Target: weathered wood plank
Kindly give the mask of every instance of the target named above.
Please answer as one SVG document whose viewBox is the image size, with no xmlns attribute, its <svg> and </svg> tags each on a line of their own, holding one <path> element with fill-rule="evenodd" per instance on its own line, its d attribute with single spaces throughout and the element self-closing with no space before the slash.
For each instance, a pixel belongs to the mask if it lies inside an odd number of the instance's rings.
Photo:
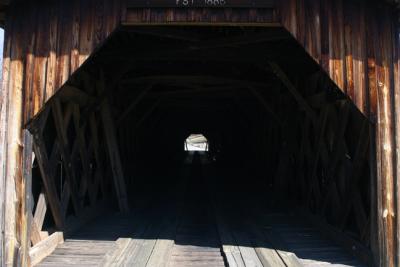
<svg viewBox="0 0 400 267">
<path fill-rule="evenodd" d="M 178 219 L 176 219 L 169 223 L 169 225 L 160 233 L 160 237 L 157 241 L 152 252 L 146 265 L 148 267 L 164 267 L 168 266 L 168 264 L 173 248 L 174 244 L 174 240 L 178 223 Z"/>
<path fill-rule="evenodd" d="M 352 255 L 354 255 L 368 265 L 372 267 L 374 263 L 369 250 L 364 246 L 355 240 L 351 238 L 340 232 L 333 227 L 327 224 L 320 221 L 319 219 L 312 215 L 308 214 L 308 219 L 311 224 L 315 227 L 320 230 L 321 234 L 332 240 L 336 243 L 342 246 L 346 251 Z"/>
<path fill-rule="evenodd" d="M 42 226 L 44 221 L 47 209 L 46 197 L 45 196 L 44 192 L 41 192 L 39 196 L 38 200 L 36 204 L 36 207 L 34 215 L 34 219 L 35 223 L 40 230 Z"/>
<path fill-rule="evenodd" d="M 21 240 L 21 250 L 19 251 L 22 265 L 27 265 L 29 262 L 29 254 L 31 231 L 32 215 L 31 211 L 33 207 L 33 197 L 31 189 L 32 187 L 32 137 L 30 133 L 25 129 L 23 132 L 24 143 L 23 164 L 23 179 L 22 181 L 24 198 L 22 202 L 22 206 L 21 225 L 21 234 L 23 238 Z"/>
<path fill-rule="evenodd" d="M 265 238 L 264 239 L 264 235 L 257 227 L 249 225 L 248 226 L 247 231 L 252 231 L 254 236 L 256 237 L 255 240 L 255 246 L 256 244 L 255 250 L 259 258 L 262 263 L 263 267 L 286 267 L 286 264 L 283 262 L 281 257 L 277 251 L 275 250 L 273 245 Z"/>
<path fill-rule="evenodd" d="M 37 159 L 42 178 L 47 197 L 50 207 L 56 226 L 60 229 L 64 229 L 64 217 L 62 214 L 60 202 L 54 182 L 53 177 L 49 176 L 51 173 L 48 168 L 50 167 L 49 160 L 48 161 L 46 150 L 42 141 L 42 137 L 38 133 L 34 133 L 34 148 L 36 159 Z"/>
<path fill-rule="evenodd" d="M 56 247 L 64 241 L 63 233 L 61 232 L 55 232 L 46 239 L 40 242 L 30 249 L 29 253 L 31 265 L 35 265 L 42 261 L 43 259 L 49 255 L 54 251 Z"/>
<path fill-rule="evenodd" d="M 115 266 L 116 266 L 116 264 L 117 260 L 123 256 L 123 252 L 125 251 L 130 241 L 130 238 L 119 238 L 115 243 L 115 247 L 114 249 L 109 251 L 104 257 L 101 264 L 102 267 Z"/>
</svg>

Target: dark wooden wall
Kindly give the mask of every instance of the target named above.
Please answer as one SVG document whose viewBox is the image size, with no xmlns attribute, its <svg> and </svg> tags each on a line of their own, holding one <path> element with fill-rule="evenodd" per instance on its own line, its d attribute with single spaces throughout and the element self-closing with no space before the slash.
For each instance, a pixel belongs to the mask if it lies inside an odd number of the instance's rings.
<svg viewBox="0 0 400 267">
<path fill-rule="evenodd" d="M 24 266 L 28 261 L 31 204 L 30 195 L 31 174 L 28 170 L 31 162 L 32 139 L 23 129 L 26 122 L 39 111 L 47 99 L 52 95 L 119 24 L 133 25 L 139 23 L 214 23 L 237 24 L 250 23 L 268 26 L 284 25 L 327 72 L 342 90 L 347 94 L 374 125 L 369 129 L 372 147 L 369 157 L 371 168 L 374 215 L 372 219 L 377 228 L 371 231 L 377 235 L 374 251 L 379 253 L 382 266 L 395 266 L 399 261 L 398 220 L 395 215 L 400 211 L 399 196 L 397 192 L 399 172 L 400 115 L 399 98 L 400 89 L 399 66 L 399 30 L 397 10 L 389 5 L 374 1 L 292 0 L 278 1 L 277 9 L 129 9 L 123 0 L 79 1 L 23 1 L 23 9 L 19 0 L 10 6 L 5 28 L 4 71 L 0 105 L 0 145 L 1 179 L 5 186 L 5 209 L 1 213 L 6 234 L 4 259 L 10 267 L 18 262 Z"/>
<path fill-rule="evenodd" d="M 329 74 L 336 83 L 354 102 L 357 106 L 370 120 L 374 126 L 370 129 L 372 149 L 370 156 L 372 183 L 373 208 L 372 221 L 377 223 L 377 229 L 372 228 L 372 234 L 376 233 L 376 244 L 372 244 L 374 251 L 380 251 L 381 266 L 397 266 L 399 262 L 399 252 L 398 226 L 399 222 L 396 218 L 399 196 L 397 192 L 399 164 L 399 120 L 398 94 L 400 86 L 398 68 L 399 30 L 397 9 L 381 3 L 374 3 L 366 1 L 304 1 L 287 0 L 280 1 L 281 21 L 315 59 Z"/>
</svg>

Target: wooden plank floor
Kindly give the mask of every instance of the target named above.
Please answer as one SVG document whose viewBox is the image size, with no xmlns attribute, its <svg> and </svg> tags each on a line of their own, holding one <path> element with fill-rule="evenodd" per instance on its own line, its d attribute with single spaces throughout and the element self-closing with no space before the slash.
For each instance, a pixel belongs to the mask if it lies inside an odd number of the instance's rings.
<svg viewBox="0 0 400 267">
<path fill-rule="evenodd" d="M 54 252 L 37 266 L 100 266 L 103 260 L 104 256 L 114 250 L 116 246 L 116 242 L 119 238 L 133 236 L 140 231 L 141 226 L 139 221 L 134 217 L 130 215 L 125 216 L 119 215 L 112 215 L 99 218 L 85 227 L 78 233 L 67 239 L 64 243 L 59 245 Z"/>
<path fill-rule="evenodd" d="M 273 214 L 265 215 L 263 227 L 248 224 L 228 223 L 237 220 L 225 214 L 225 229 L 231 236 L 230 242 L 226 241 L 226 233 L 221 235 L 221 229 L 215 229 L 222 226 L 212 222 L 208 214 L 200 212 L 197 216 L 191 217 L 187 214 L 181 217 L 172 230 L 169 224 L 160 223 L 162 230 L 154 231 L 154 221 L 147 221 L 143 219 L 137 219 L 137 214 L 129 216 L 113 216 L 96 220 L 74 236 L 58 246 L 56 250 L 38 266 L 65 266 L 165 266 L 169 267 L 192 266 L 294 266 L 315 267 L 364 266 L 341 248 L 329 240 L 323 238 L 319 232 L 311 226 L 297 220 L 287 214 Z M 231 252 L 235 253 L 236 260 L 226 263 L 224 257 Z M 299 265 L 294 264 L 288 257 L 292 253 L 299 261 Z M 222 251 L 223 245 L 230 248 Z M 118 261 L 109 261 L 112 256 Z M 276 240 L 282 244 L 276 246 Z M 139 224 L 144 222 L 145 226 Z"/>
<path fill-rule="evenodd" d="M 214 214 L 208 200 L 207 194 L 204 193 L 208 191 L 202 175 L 200 161 L 193 163 L 184 204 L 182 212 L 180 216 L 180 221 L 176 231 L 176 235 L 174 239 L 174 244 L 171 256 L 169 260 L 168 266 L 172 267 L 195 266 L 220 267 L 225 266 L 224 260 L 221 249 L 221 245 L 217 230 Z"/>
<path fill-rule="evenodd" d="M 361 263 L 331 241 L 323 237 L 320 232 L 298 216 L 288 213 L 272 213 L 263 209 L 259 201 L 248 196 L 242 198 L 235 194 L 217 194 L 203 176 L 210 178 L 217 174 L 204 170 L 197 161 L 185 175 L 187 179 L 184 188 L 178 187 L 172 194 L 167 194 L 148 207 L 135 210 L 130 215 L 112 214 L 97 219 L 69 238 L 50 255 L 41 262 L 39 266 L 55 267 L 60 266 L 118 266 L 163 267 L 203 266 L 218 267 L 226 266 L 239 267 L 342 267 L 346 266 L 363 267 Z"/>
<path fill-rule="evenodd" d="M 313 227 L 305 220 L 293 214 L 266 214 L 264 220 L 260 220 L 266 235 L 272 236 L 272 238 L 279 239 L 282 245 L 287 251 L 292 252 L 296 255 L 302 265 L 308 267 L 331 267 L 348 266 L 361 267 L 365 266 L 342 248 L 323 236 L 318 230 Z"/>
</svg>

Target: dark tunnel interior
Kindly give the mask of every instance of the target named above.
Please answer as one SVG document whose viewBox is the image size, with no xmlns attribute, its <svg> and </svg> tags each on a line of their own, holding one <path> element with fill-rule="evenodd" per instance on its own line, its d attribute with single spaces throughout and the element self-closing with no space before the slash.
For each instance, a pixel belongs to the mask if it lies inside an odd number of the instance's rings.
<svg viewBox="0 0 400 267">
<path fill-rule="evenodd" d="M 368 226 L 362 225 L 368 221 L 370 209 L 369 191 L 370 185 L 367 153 L 368 145 L 361 136 L 368 132 L 369 122 L 331 80 L 325 72 L 287 31 L 280 27 L 170 26 L 122 26 L 112 34 L 72 77 L 56 96 L 61 99 L 61 109 L 66 110 L 71 102 L 78 107 L 81 119 L 66 127 L 66 139 L 71 140 L 78 138 L 76 127 L 84 124 L 83 118 L 91 116 L 90 112 L 99 113 L 100 107 L 107 101 L 113 121 L 130 208 L 135 219 L 140 214 L 155 221 L 163 220 L 163 213 L 169 221 L 179 205 L 182 224 L 218 224 L 220 216 L 238 227 L 256 224 L 269 214 L 286 214 L 300 220 L 296 214 L 305 211 L 369 248 Z M 77 192 L 85 205 L 91 205 L 91 198 L 100 199 L 109 194 L 112 204 L 110 209 L 104 208 L 105 215 L 118 212 L 118 197 L 112 180 L 113 172 L 106 149 L 106 142 L 101 119 L 97 118 L 97 136 L 103 176 L 107 178 L 97 196 L 91 197 L 89 193 Z M 72 158 L 80 168 L 74 172 L 77 178 L 85 173 L 85 165 L 90 169 L 100 168 L 93 154 L 84 160 L 70 141 Z M 208 139 L 208 152 L 185 152 L 184 142 L 192 134 L 202 134 Z M 51 153 L 56 135 L 57 123 L 48 118 L 43 137 L 47 152 Z M 37 162 L 34 166 L 33 194 L 37 201 L 43 186 Z M 108 232 L 101 235 L 95 230 L 86 234 L 78 231 L 80 238 L 115 239 L 118 232 Z M 67 173 L 60 163 L 57 168 L 55 178 L 61 194 Z M 357 209 L 345 205 L 353 191 L 353 183 L 357 190 L 359 205 Z M 353 163 L 359 156 L 362 163 L 356 183 L 351 178 L 355 168 Z M 81 90 L 95 100 L 89 101 L 68 90 L 72 87 Z M 84 133 L 83 138 L 88 144 L 94 140 L 92 128 Z M 55 229 L 50 212 L 45 219 L 49 229 Z M 68 204 L 67 216 L 75 214 L 74 205 Z M 364 143 L 367 149 L 361 157 L 359 149 Z M 197 242 L 214 246 L 211 240 Z M 109 223 L 110 217 L 102 216 Z"/>
</svg>

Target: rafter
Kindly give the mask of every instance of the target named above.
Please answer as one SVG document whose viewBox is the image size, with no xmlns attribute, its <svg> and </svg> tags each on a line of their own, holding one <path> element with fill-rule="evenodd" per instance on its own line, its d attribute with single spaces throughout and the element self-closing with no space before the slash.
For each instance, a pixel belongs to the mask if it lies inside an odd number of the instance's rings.
<svg viewBox="0 0 400 267">
<path fill-rule="evenodd" d="M 151 106 L 140 119 L 136 122 L 135 127 L 135 129 L 141 128 L 140 127 L 153 113 L 160 105 L 162 101 L 163 100 L 159 100 L 155 102 Z"/>
<path fill-rule="evenodd" d="M 128 62 L 153 61 L 170 61 L 174 62 L 185 61 L 198 61 L 205 62 L 203 61 L 220 62 L 239 62 L 260 63 L 264 63 L 268 60 L 273 60 L 284 57 L 285 55 L 269 49 L 265 49 L 261 55 L 255 47 L 249 47 L 245 49 L 239 48 L 224 48 L 224 47 L 207 50 L 196 50 L 171 48 L 171 46 L 165 46 L 163 47 L 156 47 L 157 50 L 145 51 L 133 51 L 126 54 L 122 54 L 119 52 L 109 52 L 103 53 L 94 60 L 101 62 L 111 62 L 115 61 Z"/>
<path fill-rule="evenodd" d="M 255 89 L 251 87 L 248 87 L 249 91 L 255 96 L 265 109 L 275 121 L 276 122 L 281 126 L 282 124 L 282 119 L 278 117 L 276 113 L 270 105 L 260 93 Z"/>
<path fill-rule="evenodd" d="M 201 40 L 202 36 L 197 34 L 193 33 L 193 31 L 187 31 L 176 29 L 165 29 L 165 27 L 161 28 L 157 28 L 153 27 L 152 28 L 144 27 L 146 28 L 132 27 L 125 27 L 121 30 L 127 33 L 135 33 L 145 35 L 154 36 L 162 38 L 166 38 L 170 39 L 177 40 L 192 42 L 197 42 Z"/>
<path fill-rule="evenodd" d="M 243 86 L 244 87 L 252 86 L 253 87 L 263 87 L 261 88 L 270 87 L 268 83 L 260 82 L 256 82 L 248 80 L 234 79 L 208 75 L 160 75 L 154 76 L 148 75 L 150 76 L 145 76 L 137 77 L 129 79 L 123 81 L 123 84 L 133 84 L 154 83 L 161 84 L 180 85 L 184 85 L 193 84 L 207 86 L 205 85 L 218 86 L 216 85 L 224 86 L 229 85 L 237 87 Z"/>
<path fill-rule="evenodd" d="M 119 124 L 126 119 L 131 112 L 143 99 L 153 87 L 155 85 L 151 84 L 141 91 L 139 95 L 135 97 L 135 98 L 122 114 L 123 115 L 120 115 L 117 121 L 117 125 Z"/>
<path fill-rule="evenodd" d="M 308 116 L 310 116 L 314 123 L 316 122 L 317 118 L 313 109 L 312 109 L 304 98 L 290 80 L 286 74 L 281 68 L 279 65 L 274 62 L 270 61 L 268 63 L 269 67 L 273 72 L 282 82 L 289 91 L 292 96 L 294 97 L 300 108 L 307 112 Z"/>
</svg>

